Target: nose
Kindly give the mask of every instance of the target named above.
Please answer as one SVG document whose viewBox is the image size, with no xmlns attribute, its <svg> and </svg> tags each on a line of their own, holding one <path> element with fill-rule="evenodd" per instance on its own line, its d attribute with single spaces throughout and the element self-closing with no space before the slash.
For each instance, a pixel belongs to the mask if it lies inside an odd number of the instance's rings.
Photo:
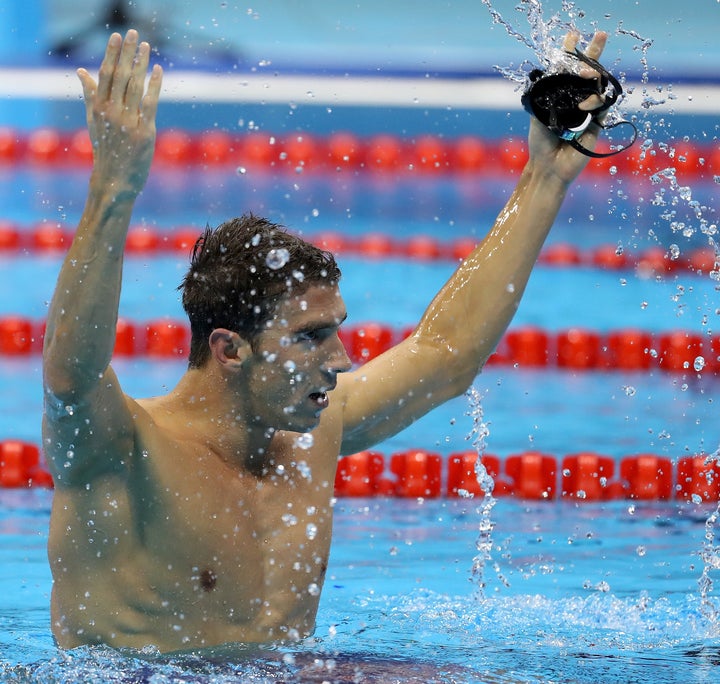
<svg viewBox="0 0 720 684">
<path fill-rule="evenodd" d="M 333 343 L 332 348 L 329 354 L 327 362 L 325 365 L 327 371 L 335 374 L 348 371 L 352 368 L 352 363 L 342 342 L 339 336 L 336 333 Z"/>
</svg>

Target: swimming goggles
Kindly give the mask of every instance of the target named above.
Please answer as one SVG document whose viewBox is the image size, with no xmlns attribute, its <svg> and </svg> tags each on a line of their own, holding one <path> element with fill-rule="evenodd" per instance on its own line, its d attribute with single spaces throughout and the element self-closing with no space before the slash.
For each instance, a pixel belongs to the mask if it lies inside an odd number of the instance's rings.
<svg viewBox="0 0 720 684">
<path fill-rule="evenodd" d="M 567 72 L 548 74 L 543 70 L 535 69 L 529 73 L 529 84 L 521 98 L 524 108 L 559 137 L 580 152 L 590 157 L 600 158 L 614 155 L 627 149 L 635 142 L 638 132 L 634 124 L 624 120 L 608 125 L 603 124 L 601 115 L 615 103 L 623 91 L 620 82 L 598 62 L 576 49 L 572 52 L 568 51 L 568 55 L 588 65 L 598 72 L 599 76 L 595 78 L 586 78 L 576 74 Z M 605 130 L 628 124 L 633 130 L 631 140 L 626 144 L 606 153 L 595 152 L 582 146 L 578 140 L 580 136 L 593 122 Z M 603 100 L 603 105 L 591 111 L 579 110 L 579 104 L 592 95 L 599 95 Z"/>
</svg>

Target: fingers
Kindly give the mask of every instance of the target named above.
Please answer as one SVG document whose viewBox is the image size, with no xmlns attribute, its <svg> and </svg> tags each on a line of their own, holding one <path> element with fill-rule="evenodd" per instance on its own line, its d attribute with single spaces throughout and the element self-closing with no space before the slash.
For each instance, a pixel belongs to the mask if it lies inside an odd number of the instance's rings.
<svg viewBox="0 0 720 684">
<path fill-rule="evenodd" d="M 159 65 L 155 65 L 152 70 L 146 94 L 142 101 L 141 114 L 143 119 L 150 122 L 154 122 L 156 115 L 162 80 L 162 69 Z"/>
<path fill-rule="evenodd" d="M 86 69 L 81 68 L 76 71 L 81 84 L 86 111 L 86 119 L 89 126 L 92 122 L 93 118 L 93 103 L 95 95 L 97 91 L 97 85 Z"/>
<path fill-rule="evenodd" d="M 604 49 L 607 42 L 608 34 L 602 31 L 597 31 L 593 36 L 590 43 L 584 53 L 592 59 L 598 61 Z M 563 42 L 563 50 L 570 52 L 574 52 L 581 37 L 581 33 L 574 31 L 570 31 L 565 36 Z"/>
<path fill-rule="evenodd" d="M 124 102 L 129 80 L 131 79 L 133 67 L 138 49 L 138 32 L 131 28 L 127 33 L 124 41 L 123 41 L 113 76 L 111 91 L 111 97 L 116 103 L 120 103 Z"/>
<path fill-rule="evenodd" d="M 563 48 L 565 51 L 572 52 L 574 51 L 580 38 L 580 33 L 573 31 L 569 31 L 565 36 L 563 42 Z"/>
<path fill-rule="evenodd" d="M 125 100 L 126 108 L 132 111 L 137 111 L 142 98 L 145 78 L 149 62 L 150 48 L 149 43 L 141 42 L 136 53 L 133 57 L 132 67 L 125 94 Z"/>
<path fill-rule="evenodd" d="M 119 33 L 113 33 L 109 38 L 103 60 L 100 67 L 97 85 L 85 68 L 77 71 L 82 86 L 89 122 L 93 118 L 93 106 L 107 113 L 114 111 L 140 114 L 145 117 L 155 117 L 162 79 L 162 69 L 157 65 L 152 70 L 147 92 L 144 97 L 145 82 L 151 53 L 149 44 L 145 42 L 138 43 L 138 32 L 131 28 L 123 39 Z"/>
<path fill-rule="evenodd" d="M 607 32 L 599 31 L 594 34 L 592 39 L 585 52 L 586 55 L 592 59 L 598 61 L 605 47 L 608 36 Z"/>
<path fill-rule="evenodd" d="M 593 60 L 598 61 L 605 47 L 608 36 L 606 32 L 601 31 L 597 31 L 593 36 L 584 54 Z M 604 104 L 604 100 L 599 94 L 590 96 L 579 105 L 579 109 L 586 111 L 591 111 L 600 107 Z M 565 35 L 563 43 L 563 49 L 569 52 L 574 52 L 581 37 L 578 32 L 572 31 Z M 580 69 L 580 75 L 589 79 L 597 78 L 601 75 L 594 69 L 587 67 Z"/>
<path fill-rule="evenodd" d="M 118 60 L 122 43 L 122 37 L 117 33 L 113 33 L 109 38 L 104 57 L 100 67 L 98 80 L 97 97 L 101 100 L 107 100 L 110 95 L 115 70 Z"/>
</svg>

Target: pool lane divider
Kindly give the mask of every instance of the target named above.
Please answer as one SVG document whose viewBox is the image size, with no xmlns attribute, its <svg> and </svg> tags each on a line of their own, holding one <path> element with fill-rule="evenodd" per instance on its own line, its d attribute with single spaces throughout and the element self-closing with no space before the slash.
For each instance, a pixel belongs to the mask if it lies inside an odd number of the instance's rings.
<svg viewBox="0 0 720 684">
<path fill-rule="evenodd" d="M 619 460 L 589 451 L 569 454 L 560 458 L 536 451 L 526 451 L 500 459 L 497 455 L 483 454 L 481 463 L 494 480 L 493 496 L 499 497 L 512 496 L 521 499 L 544 501 L 561 499 L 592 502 L 624 499 L 641 501 L 682 500 L 699 503 L 720 501 L 720 464 L 709 462 L 704 455 L 684 456 L 675 463 L 669 458 L 654 454 L 629 455 Z M 341 497 L 460 498 L 482 497 L 484 493 L 476 474 L 478 454 L 472 451 L 453 453 L 446 457 L 431 451 L 413 449 L 391 454 L 388 459 L 378 451 L 365 451 L 340 458 L 334 484 L 334 495 Z M 0 488 L 54 487 L 39 446 L 29 442 L 9 439 L 0 442 Z"/>
<path fill-rule="evenodd" d="M 231 132 L 218 129 L 196 131 L 165 129 L 157 134 L 155 161 L 156 165 L 174 168 L 205 167 L 230 167 L 242 172 L 255 169 L 294 173 L 312 172 L 471 173 L 519 173 L 528 158 L 525 137 L 498 139 L 469 135 L 453 137 L 430 134 L 407 137 L 388 134 L 360 136 L 349 131 L 340 131 L 321 136 L 308 132 L 276 134 L 260 130 Z M 720 172 L 720 145 L 716 142 L 699 143 L 678 139 L 647 146 L 638 144 L 620 155 L 590 161 L 587 173 L 622 175 L 650 175 L 669 167 L 675 168 L 678 176 L 709 179 Z M 27 131 L 2 126 L 0 130 L 0 164 L 30 164 L 40 166 L 89 166 L 92 161 L 92 147 L 86 130 L 67 131 L 45 127 Z M 601 152 L 609 149 L 607 141 L 600 141 Z"/>
<path fill-rule="evenodd" d="M 700 275 L 715 272 L 720 276 L 720 254 L 716 254 L 712 247 L 695 247 L 684 253 L 676 253 L 656 245 L 634 252 L 622 249 L 613 244 L 603 244 L 583 249 L 565 242 L 546 245 L 539 257 L 539 264 L 550 267 L 588 267 L 616 271 L 634 270 L 639 277 L 648 278 L 684 271 Z M 457 262 L 468 256 L 477 244 L 475 239 L 466 236 L 445 242 L 429 235 L 417 235 L 401 240 L 386 234 L 374 232 L 355 237 L 336 232 L 321 232 L 307 237 L 311 242 L 338 255 L 371 259 L 407 259 L 421 261 L 448 261 Z M 40 222 L 34 225 L 23 226 L 9 220 L 0 220 L 0 255 L 18 254 L 59 255 L 67 250 L 73 238 L 73 229 L 68 226 L 50 222 Z M 173 229 L 156 230 L 148 226 L 137 225 L 130 228 L 126 241 L 125 252 L 128 257 L 147 257 L 174 254 L 187 258 L 202 230 L 191 226 L 180 226 Z"/>
<path fill-rule="evenodd" d="M 488 361 L 488 365 L 507 366 L 528 369 L 556 368 L 577 371 L 627 371 L 650 372 L 654 370 L 695 375 L 720 373 L 720 334 L 713 335 L 685 330 L 673 330 L 654 333 L 640 329 L 626 328 L 603 332 L 577 327 L 567 328 L 555 332 L 532 326 L 519 326 L 508 329 Z M 190 330 L 187 321 L 163 318 L 137 323 L 120 317 L 116 327 L 115 357 L 145 357 L 159 359 L 182 359 L 188 356 L 190 342 Z M 376 322 L 342 326 L 340 336 L 354 365 L 359 366 L 373 359 L 412 333 L 412 326 L 397 328 Z M 20 357 L 41 353 L 46 322 L 17 315 L 0 316 L 0 357 Z"/>
</svg>

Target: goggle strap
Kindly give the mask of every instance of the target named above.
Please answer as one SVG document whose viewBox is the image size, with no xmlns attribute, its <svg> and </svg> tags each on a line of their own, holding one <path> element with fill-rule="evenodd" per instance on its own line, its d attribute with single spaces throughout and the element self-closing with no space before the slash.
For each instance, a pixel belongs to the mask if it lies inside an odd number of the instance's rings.
<svg viewBox="0 0 720 684">
<path fill-rule="evenodd" d="M 628 125 L 632 127 L 633 133 L 631 140 L 626 144 L 618 149 L 604 153 L 596 152 L 582 146 L 576 138 L 571 139 L 567 141 L 573 148 L 589 157 L 596 158 L 603 158 L 613 156 L 630 148 L 637 139 L 638 133 L 637 127 L 631 122 L 626 120 L 617 122 L 613 124 L 606 126 L 595 119 L 595 123 L 605 130 L 611 129 L 621 125 Z"/>
</svg>

